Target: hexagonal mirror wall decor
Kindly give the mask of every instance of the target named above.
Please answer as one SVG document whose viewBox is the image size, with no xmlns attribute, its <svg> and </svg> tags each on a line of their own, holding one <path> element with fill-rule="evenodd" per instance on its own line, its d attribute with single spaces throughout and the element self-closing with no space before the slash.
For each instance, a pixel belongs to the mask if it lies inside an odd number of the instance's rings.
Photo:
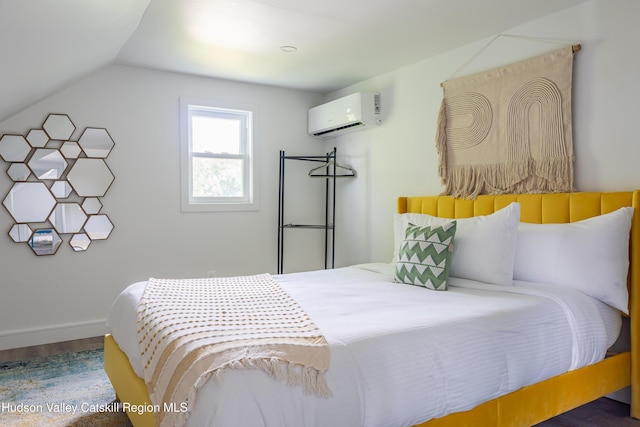
<svg viewBox="0 0 640 427">
<path fill-rule="evenodd" d="M 73 141 L 65 141 L 60 148 L 60 150 L 64 157 L 68 159 L 77 159 L 82 151 L 80 147 L 77 142 Z"/>
<path fill-rule="evenodd" d="M 36 177 L 40 180 L 53 180 L 60 179 L 66 169 L 68 164 L 58 149 L 52 149 L 40 148 L 35 150 L 30 159 L 28 165 Z"/>
<path fill-rule="evenodd" d="M 6 134 L 0 136 L 0 158 L 11 165 L 5 170 L 13 184 L 1 203 L 15 222 L 10 228 L 8 235 L 14 243 L 27 244 L 36 255 L 52 255 L 56 253 L 64 240 L 67 239 L 73 252 L 86 251 L 93 240 L 104 240 L 109 237 L 114 227 L 108 216 L 101 212 L 103 207 L 101 199 L 107 192 L 115 178 L 106 161 L 115 144 L 106 129 L 90 127 L 81 132 L 78 140 L 72 139 L 77 128 L 67 114 L 48 114 L 40 129 L 30 129 L 26 135 Z"/>
<path fill-rule="evenodd" d="M 31 147 L 25 138 L 20 135 L 3 135 L 0 139 L 0 157 L 6 162 L 21 162 L 25 160 L 31 151 Z"/>
<path fill-rule="evenodd" d="M 46 221 L 56 203 L 55 199 L 45 184 L 40 182 L 19 182 L 14 184 L 9 192 L 3 201 L 3 204 L 17 223 L 33 223 Z"/>
<path fill-rule="evenodd" d="M 49 140 L 49 138 L 47 134 L 44 130 L 40 129 L 31 129 L 27 135 L 26 138 L 30 145 L 35 148 L 41 148 L 45 146 Z"/>
<path fill-rule="evenodd" d="M 56 199 L 64 199 L 68 198 L 73 190 L 67 181 L 55 181 L 51 187 L 51 191 Z"/>
<path fill-rule="evenodd" d="M 79 139 L 78 143 L 87 157 L 98 158 L 106 158 L 113 147 L 114 143 L 106 129 L 92 128 L 87 128 Z"/>
<path fill-rule="evenodd" d="M 79 158 L 68 173 L 67 178 L 68 181 L 78 195 L 84 197 L 102 197 L 106 192 L 113 181 L 114 177 L 105 162 L 101 159 Z"/>
<path fill-rule="evenodd" d="M 11 228 L 9 232 L 10 236 L 14 242 L 19 243 L 28 242 L 31 237 L 33 232 L 30 227 L 26 224 L 14 224 Z"/>
<path fill-rule="evenodd" d="M 75 203 L 58 203 L 49 217 L 49 221 L 58 233 L 76 233 L 80 231 L 84 225 L 88 217 L 79 204 Z"/>
<path fill-rule="evenodd" d="M 75 125 L 71 121 L 68 115 L 64 114 L 49 114 L 42 127 L 51 140 L 69 140 L 75 130 Z"/>
<path fill-rule="evenodd" d="M 98 198 L 92 197 L 87 197 L 89 198 L 85 198 L 84 202 L 82 203 L 82 207 L 85 212 L 90 215 L 91 214 L 95 214 L 99 213 L 102 207 L 102 204 Z"/>
<path fill-rule="evenodd" d="M 7 172 L 12 181 L 27 181 L 27 180 L 31 174 L 31 171 L 27 165 L 23 163 L 12 163 Z"/>
<path fill-rule="evenodd" d="M 62 242 L 62 240 L 56 231 L 52 229 L 39 229 L 34 231 L 29 241 L 29 245 L 36 255 L 54 255 Z"/>
<path fill-rule="evenodd" d="M 85 224 L 84 229 L 87 234 L 91 240 L 100 240 L 107 239 L 113 229 L 113 225 L 109 219 L 106 215 L 91 215 Z"/>
<path fill-rule="evenodd" d="M 69 243 L 73 250 L 77 252 L 80 251 L 86 251 L 91 243 L 91 239 L 87 235 L 86 233 L 79 233 L 74 235 L 73 236 Z"/>
</svg>

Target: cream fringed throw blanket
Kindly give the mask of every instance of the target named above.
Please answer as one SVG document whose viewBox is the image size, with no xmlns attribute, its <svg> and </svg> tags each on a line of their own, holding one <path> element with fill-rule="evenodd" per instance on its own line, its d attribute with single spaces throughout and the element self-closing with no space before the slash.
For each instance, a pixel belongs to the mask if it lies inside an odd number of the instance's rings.
<svg viewBox="0 0 640 427">
<path fill-rule="evenodd" d="M 439 173 L 445 187 L 444 195 L 475 198 L 479 194 L 562 192 L 573 192 L 573 161 L 571 105 L 573 50 L 570 46 L 550 53 L 478 74 L 443 82 L 444 95 L 438 120 L 436 143 L 439 155 Z"/>
<path fill-rule="evenodd" d="M 220 380 L 224 369 L 258 368 L 279 379 L 286 379 L 290 385 L 303 385 L 305 392 L 325 396 L 331 395 L 323 376 L 329 365 L 329 351 L 327 342 L 319 330 L 296 302 L 267 274 L 253 276 L 222 278 L 173 280 L 150 279 L 137 309 L 137 335 L 144 365 L 144 375 L 152 403 L 156 409 L 156 424 L 162 426 L 182 425 L 186 421 L 197 390 L 211 377 Z"/>
</svg>

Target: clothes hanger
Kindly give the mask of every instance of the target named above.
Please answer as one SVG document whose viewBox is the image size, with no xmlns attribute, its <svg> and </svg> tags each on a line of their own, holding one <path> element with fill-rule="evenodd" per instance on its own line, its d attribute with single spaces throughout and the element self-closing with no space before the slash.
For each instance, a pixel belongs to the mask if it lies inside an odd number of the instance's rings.
<svg viewBox="0 0 640 427">
<path fill-rule="evenodd" d="M 340 164 L 334 160 L 329 160 L 321 166 L 315 167 L 309 171 L 309 176 L 315 178 L 321 178 L 334 177 L 338 178 L 343 177 L 357 177 L 357 171 L 351 167 Z M 330 174 L 328 168 L 334 166 L 336 167 L 334 168 L 346 171 L 345 173 L 335 174 L 336 175 Z M 319 173 L 318 171 L 322 171 L 324 173 Z"/>
</svg>

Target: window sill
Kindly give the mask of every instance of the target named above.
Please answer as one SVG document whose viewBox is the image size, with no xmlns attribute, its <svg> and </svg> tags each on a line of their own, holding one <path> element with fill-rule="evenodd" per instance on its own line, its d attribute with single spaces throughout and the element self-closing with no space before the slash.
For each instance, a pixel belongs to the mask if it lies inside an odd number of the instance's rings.
<svg viewBox="0 0 640 427">
<path fill-rule="evenodd" d="M 204 203 L 196 204 L 182 203 L 181 211 L 185 213 L 198 212 L 233 212 L 256 211 L 260 210 L 257 201 L 252 203 Z"/>
</svg>

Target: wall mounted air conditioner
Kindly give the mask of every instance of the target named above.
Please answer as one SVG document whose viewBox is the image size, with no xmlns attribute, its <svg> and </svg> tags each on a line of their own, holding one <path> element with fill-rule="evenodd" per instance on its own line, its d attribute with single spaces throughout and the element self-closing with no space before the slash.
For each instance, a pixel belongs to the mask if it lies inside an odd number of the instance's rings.
<svg viewBox="0 0 640 427">
<path fill-rule="evenodd" d="M 349 132 L 366 129 L 377 126 L 381 124 L 380 111 L 380 95 L 377 93 L 355 93 L 318 106 L 310 109 L 308 113 L 308 133 L 314 137 L 322 139 L 329 139 L 343 134 Z"/>
</svg>

